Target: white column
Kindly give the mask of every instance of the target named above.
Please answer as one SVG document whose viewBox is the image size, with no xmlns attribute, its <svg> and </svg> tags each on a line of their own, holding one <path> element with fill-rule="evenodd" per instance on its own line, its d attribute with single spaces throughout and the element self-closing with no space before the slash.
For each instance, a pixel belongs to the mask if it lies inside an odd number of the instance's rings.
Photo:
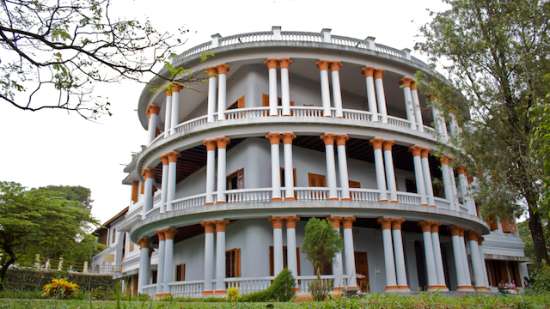
<svg viewBox="0 0 550 309">
<path fill-rule="evenodd" d="M 149 243 L 149 238 L 145 237 L 140 239 L 138 243 L 140 247 L 140 254 L 138 274 L 138 293 L 143 293 L 143 287 L 149 284 L 150 278 L 150 266 Z"/>
<path fill-rule="evenodd" d="M 212 122 L 215 120 L 214 116 L 216 109 L 216 99 L 217 77 L 217 69 L 215 68 L 209 68 L 208 70 L 207 68 L 208 80 L 208 90 L 207 113 L 207 120 L 208 122 Z"/>
<path fill-rule="evenodd" d="M 172 107 L 171 113 L 170 130 L 170 134 L 174 134 L 175 132 L 175 128 L 178 126 L 179 122 L 179 103 L 180 91 L 184 88 L 180 85 L 174 84 L 172 86 L 172 98 L 171 109 Z"/>
<path fill-rule="evenodd" d="M 453 138 L 457 138 L 459 134 L 459 129 L 458 122 L 457 122 L 455 114 L 451 113 L 449 113 L 450 123 L 450 133 Z"/>
<path fill-rule="evenodd" d="M 455 178 L 454 169 L 453 168 L 449 168 L 449 173 L 451 185 L 451 187 L 453 194 L 453 198 L 454 204 L 456 205 L 457 211 L 459 208 L 458 194 L 457 187 Z"/>
<path fill-rule="evenodd" d="M 204 290 L 209 292 L 213 290 L 212 284 L 214 271 L 214 222 L 203 222 L 202 224 L 204 228 L 205 237 L 204 250 Z"/>
<path fill-rule="evenodd" d="M 465 275 L 464 273 L 466 283 L 470 286 L 471 289 L 472 285 L 469 262 L 468 261 L 468 256 L 466 251 L 464 235 L 464 230 L 461 230 L 461 232 L 459 236 L 460 243 L 462 256 L 461 261 L 463 264 L 463 268 L 465 271 Z"/>
<path fill-rule="evenodd" d="M 449 140 L 449 136 L 446 121 L 445 117 L 440 111 L 439 116 L 439 121 L 441 128 L 442 138 L 444 142 L 448 142 Z"/>
<path fill-rule="evenodd" d="M 336 110 L 335 115 L 335 116 L 340 118 L 343 117 L 342 103 L 341 94 L 339 74 L 339 71 L 342 66 L 341 62 L 332 62 L 331 61 L 330 66 L 332 81 L 333 100 L 335 109 Z"/>
<path fill-rule="evenodd" d="M 226 180 L 226 147 L 229 142 L 229 138 L 224 137 L 217 140 L 218 153 L 217 188 L 217 203 L 221 203 L 225 202 Z"/>
<path fill-rule="evenodd" d="M 228 71 L 229 73 L 229 66 L 224 64 L 225 65 L 220 65 L 217 67 L 218 75 L 218 120 L 224 120 L 225 118 L 226 100 L 226 75 Z"/>
<path fill-rule="evenodd" d="M 225 229 L 226 221 L 217 221 L 216 224 L 216 285 L 216 291 L 225 291 L 225 277 L 226 273 L 225 244 Z"/>
<path fill-rule="evenodd" d="M 383 70 L 379 69 L 377 69 L 374 73 L 376 92 L 377 96 L 378 110 L 380 114 L 382 121 L 382 122 L 386 123 L 387 121 L 387 114 L 386 103 L 383 84 Z"/>
<path fill-rule="evenodd" d="M 413 158 L 415 177 L 417 192 L 420 196 L 420 204 L 423 206 L 428 206 L 426 195 L 426 191 L 424 184 L 425 180 L 424 180 L 422 164 L 421 159 L 421 148 L 417 146 L 413 146 L 409 148 L 412 154 Z"/>
<path fill-rule="evenodd" d="M 162 231 L 158 231 L 157 234 L 159 242 L 158 252 L 157 254 L 158 258 L 157 267 L 157 280 L 156 293 L 160 293 L 166 291 L 167 291 L 167 287 L 165 286 L 164 275 L 164 271 L 165 249 L 165 241 L 164 232 Z"/>
<path fill-rule="evenodd" d="M 380 193 L 380 200 L 387 200 L 386 183 L 382 150 L 383 140 L 378 138 L 370 139 L 370 143 L 372 144 L 374 152 L 375 166 L 376 175 L 377 187 Z"/>
<path fill-rule="evenodd" d="M 468 200 L 469 196 L 468 195 L 468 182 L 466 174 L 466 171 L 464 167 L 460 166 L 461 167 L 457 167 L 458 177 L 458 186 L 460 193 L 459 192 L 461 199 L 462 197 L 462 204 L 467 207 L 471 205 L 470 204 Z M 470 213 L 471 213 L 471 209 L 468 209 Z"/>
<path fill-rule="evenodd" d="M 168 137 L 170 133 L 171 124 L 172 96 L 172 91 L 171 86 L 168 86 L 166 91 L 165 92 L 166 99 L 165 108 L 164 134 L 166 138 L 167 137 Z"/>
<path fill-rule="evenodd" d="M 349 139 L 347 135 L 338 135 L 336 137 L 338 160 L 338 169 L 340 178 L 341 196 L 342 199 L 349 200 L 350 198 L 349 185 L 348 168 L 347 164 L 346 147 L 346 141 Z"/>
<path fill-rule="evenodd" d="M 277 116 L 278 112 L 277 113 L 278 98 L 277 91 L 278 93 L 277 82 L 277 71 L 278 61 L 274 59 L 267 59 L 265 62 L 268 68 L 269 80 L 269 116 Z"/>
<path fill-rule="evenodd" d="M 347 286 L 353 287 L 357 286 L 356 274 L 355 259 L 355 254 L 353 240 L 352 226 L 355 219 L 354 217 L 343 217 L 343 233 L 344 239 L 345 261 L 346 274 L 348 277 L 348 281 Z"/>
<path fill-rule="evenodd" d="M 385 275 L 385 279 L 386 283 L 385 287 L 385 291 L 396 289 L 397 285 L 396 278 L 394 256 L 392 239 L 391 224 L 391 219 L 385 218 L 379 218 L 378 221 L 382 227 L 382 235 L 384 255 Z"/>
<path fill-rule="evenodd" d="M 457 281 L 457 291 L 471 291 L 471 283 L 467 282 L 466 273 L 468 271 L 463 262 L 464 256 L 462 252 L 462 248 L 460 234 L 462 232 L 460 228 L 453 226 L 451 228 L 453 252 L 454 261 L 456 273 Z"/>
<path fill-rule="evenodd" d="M 331 115 L 331 109 L 330 94 L 328 74 L 328 67 L 329 63 L 325 61 L 317 61 L 317 65 L 320 71 L 321 94 L 322 103 L 323 109 L 323 116 L 330 117 Z"/>
<path fill-rule="evenodd" d="M 343 272 L 343 266 L 342 255 L 341 251 L 337 251 L 332 262 L 332 272 L 334 276 L 334 287 L 339 288 L 343 286 L 343 282 L 342 278 Z M 340 225 L 341 217 L 336 217 L 330 216 L 328 219 L 333 229 L 335 230 L 339 237 L 341 237 L 340 230 Z"/>
<path fill-rule="evenodd" d="M 152 170 L 148 169 L 143 170 L 144 184 L 144 214 L 153 208 L 153 183 L 154 181 L 153 174 Z"/>
<path fill-rule="evenodd" d="M 175 281 L 175 276 L 174 253 L 174 238 L 176 230 L 172 228 L 164 230 L 165 241 L 164 272 L 164 279 L 165 291 L 169 293 L 169 284 Z"/>
<path fill-rule="evenodd" d="M 431 227 L 432 245 L 433 243 L 434 256 L 436 272 L 437 282 L 441 290 L 447 290 L 446 285 L 443 265 L 439 235 L 439 226 L 437 223 L 433 223 Z"/>
<path fill-rule="evenodd" d="M 148 120 L 148 139 L 147 144 L 149 144 L 155 139 L 159 121 L 159 117 L 158 115 L 160 111 L 159 107 L 153 104 L 147 108 L 147 112 L 146 113 L 149 119 Z"/>
<path fill-rule="evenodd" d="M 161 201 L 160 212 L 163 213 L 167 208 L 167 202 L 168 198 L 167 196 L 169 177 L 168 178 L 169 168 L 169 160 L 167 156 L 164 155 L 160 157 L 162 165 L 161 194 Z"/>
<path fill-rule="evenodd" d="M 366 88 L 367 94 L 367 99 L 369 112 L 373 115 L 373 121 L 378 121 L 378 110 L 376 100 L 376 96 L 374 84 L 374 77 L 373 79 L 374 72 L 374 68 L 370 67 L 363 67 L 361 72 L 365 77 Z"/>
<path fill-rule="evenodd" d="M 428 291 L 433 290 L 439 290 L 436 274 L 436 268 L 434 256 L 434 252 L 432 242 L 431 223 L 424 221 L 419 223 L 422 229 L 425 258 L 427 275 Z"/>
<path fill-rule="evenodd" d="M 478 240 L 479 242 L 479 236 L 472 232 L 468 232 L 468 242 L 471 254 L 473 272 L 475 285 L 475 290 L 485 291 L 489 289 L 485 282 L 484 274 L 484 270 L 482 265 L 483 261 L 480 250 Z"/>
<path fill-rule="evenodd" d="M 449 158 L 445 156 L 441 156 L 440 160 L 441 166 L 443 185 L 444 187 L 445 199 L 450 203 L 451 209 L 456 209 L 457 205 L 454 202 L 454 193 L 452 188 L 453 184 L 451 180 L 449 162 L 450 164 L 450 158 Z"/>
<path fill-rule="evenodd" d="M 414 113 L 414 109 L 410 87 L 411 79 L 405 77 L 400 80 L 401 86 L 403 89 L 407 119 L 409 122 L 412 130 L 416 130 L 417 128 L 416 121 Z"/>
<path fill-rule="evenodd" d="M 280 63 L 281 77 L 281 86 L 282 108 L 282 112 L 283 116 L 287 116 L 291 115 L 290 108 L 290 102 L 289 79 L 289 74 L 288 67 L 292 61 L 289 59 L 281 59 L 279 63 Z"/>
<path fill-rule="evenodd" d="M 329 199 L 337 199 L 338 197 L 336 183 L 336 176 L 334 152 L 334 135 L 330 134 L 322 134 L 322 138 L 325 144 L 326 165 L 327 175 L 327 181 L 329 192 Z"/>
<path fill-rule="evenodd" d="M 294 172 L 293 163 L 292 146 L 292 142 L 295 137 L 294 133 L 290 132 L 283 133 L 284 153 L 284 165 L 285 187 L 285 199 L 290 200 L 295 199 L 294 190 Z"/>
<path fill-rule="evenodd" d="M 272 217 L 271 219 L 273 230 L 273 246 L 274 276 L 277 276 L 283 269 L 284 263 L 283 256 L 283 246 L 282 223 L 282 219 L 279 217 Z"/>
<path fill-rule="evenodd" d="M 412 97 L 413 106 L 414 108 L 415 116 L 417 127 L 420 132 L 424 132 L 424 128 L 421 110 L 418 93 L 415 80 L 414 82 L 413 80 L 410 85 L 410 89 Z"/>
<path fill-rule="evenodd" d="M 176 186 L 176 168 L 178 153 L 176 152 L 171 152 L 167 154 L 169 162 L 168 167 L 168 177 L 167 194 L 167 198 L 166 211 L 172 211 L 172 203 L 175 198 Z"/>
<path fill-rule="evenodd" d="M 397 281 L 397 285 L 400 291 L 409 291 L 407 279 L 406 267 L 405 262 L 401 230 L 401 226 L 404 221 L 403 219 L 396 219 L 392 221 L 392 230 L 393 246 L 395 257 L 395 268 Z"/>
<path fill-rule="evenodd" d="M 210 204 L 214 202 L 214 198 L 213 193 L 214 195 L 215 177 L 215 162 L 216 140 L 207 140 L 203 143 L 206 147 L 207 152 L 206 173 L 206 187 L 205 194 L 206 192 L 205 203 Z"/>
<path fill-rule="evenodd" d="M 384 149 L 384 159 L 386 171 L 386 176 L 387 180 L 388 190 L 390 193 L 390 200 L 395 201 L 397 200 L 397 190 L 394 172 L 393 160 L 392 155 L 392 147 L 394 143 L 393 141 L 384 141 L 383 145 Z"/>
<path fill-rule="evenodd" d="M 431 173 L 429 163 L 428 156 L 429 158 L 429 150 L 427 149 L 422 149 L 421 152 L 422 164 L 424 180 L 427 198 L 428 204 L 431 206 L 435 206 L 435 202 L 431 177 Z"/>
<path fill-rule="evenodd" d="M 298 275 L 297 259 L 296 238 L 296 223 L 300 221 L 296 216 L 286 217 L 287 247 L 287 265 L 289 270 L 292 274 L 295 279 Z"/>
<path fill-rule="evenodd" d="M 280 153 L 279 149 L 280 139 L 280 133 L 268 133 L 265 137 L 269 140 L 271 147 L 271 174 L 272 196 L 272 201 L 281 201 L 281 187 L 280 164 Z"/>
</svg>

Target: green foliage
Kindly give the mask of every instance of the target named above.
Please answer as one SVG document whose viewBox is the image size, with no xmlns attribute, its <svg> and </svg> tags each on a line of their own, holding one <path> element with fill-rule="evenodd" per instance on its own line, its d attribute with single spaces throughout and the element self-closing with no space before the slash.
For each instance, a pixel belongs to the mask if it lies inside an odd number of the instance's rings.
<svg viewBox="0 0 550 309">
<path fill-rule="evenodd" d="M 479 189 L 476 198 L 484 216 L 495 215 L 503 217 L 520 216 L 527 212 L 536 262 L 549 261 L 543 227 L 548 226 L 550 217 L 544 198 L 548 191 L 548 173 L 543 169 L 548 158 L 550 123 L 548 114 L 550 102 L 550 84 L 548 76 L 550 69 L 550 43 L 549 32 L 550 2 L 535 0 L 493 1 L 443 0 L 448 9 L 440 12 L 431 12 L 432 21 L 421 28 L 422 42 L 417 43 L 416 48 L 429 56 L 434 66 L 438 64 L 447 71 L 448 81 L 441 81 L 422 74 L 417 74 L 420 90 L 434 96 L 433 104 L 439 107 L 445 114 L 454 113 L 464 133 L 453 141 L 459 147 L 440 150 L 452 154 L 456 159 L 456 163 L 467 167 L 470 173 L 479 179 Z"/>
<path fill-rule="evenodd" d="M 531 294 L 535 294 L 550 293 L 550 265 L 543 265 L 538 269 L 532 272 L 530 278 L 529 282 L 529 286 L 527 292 Z"/>
<path fill-rule="evenodd" d="M 227 293 L 226 300 L 232 303 L 236 303 L 239 297 L 239 289 L 235 287 L 233 287 L 228 289 L 227 288 Z"/>
<path fill-rule="evenodd" d="M 79 288 L 78 284 L 69 281 L 63 278 L 57 279 L 52 279 L 50 283 L 44 285 L 42 290 L 44 296 L 52 298 L 68 298 L 75 295 L 79 292 Z"/>
<path fill-rule="evenodd" d="M 87 261 L 94 252 L 95 244 L 92 237 L 88 236 L 88 231 L 95 222 L 91 215 L 90 210 L 77 198 L 68 199 L 68 187 L 47 187 L 35 189 L 27 189 L 14 182 L 0 182 L 0 243 L 0 252 L 2 256 L 0 274 L 0 289 L 2 289 L 7 269 L 16 262 L 21 265 L 33 265 L 36 254 L 44 257 L 55 258 L 66 256 L 66 264 Z"/>
<path fill-rule="evenodd" d="M 308 259 L 313 265 L 318 278 L 320 278 L 322 266 L 327 264 L 331 264 L 334 257 L 337 252 L 342 250 L 343 246 L 343 242 L 339 235 L 331 226 L 328 221 L 323 219 L 311 218 L 308 221 L 305 227 L 305 234 L 302 249 L 306 254 Z"/>
<path fill-rule="evenodd" d="M 326 281 L 319 279 L 317 279 L 310 282 L 309 286 L 312 296 L 315 301 L 322 301 L 326 300 L 329 295 L 329 294 L 332 289 L 332 284 L 330 281 Z"/>
<path fill-rule="evenodd" d="M 80 286 L 81 291 L 91 291 L 92 295 L 95 299 L 112 299 L 112 295 L 114 286 L 114 281 L 111 276 L 107 275 L 88 274 L 78 273 L 71 273 L 52 271 L 39 271 L 31 269 L 21 269 L 12 267 L 7 272 L 5 280 L 5 287 L 7 290 L 18 291 L 35 291 L 40 288 L 45 284 L 51 281 L 51 279 L 65 277 L 69 279 L 70 281 L 75 282 Z"/>
<path fill-rule="evenodd" d="M 295 293 L 294 289 L 295 287 L 295 280 L 290 271 L 284 268 L 275 278 L 271 284 L 267 289 L 260 291 L 244 295 L 239 298 L 239 302 L 257 302 L 280 301 L 290 301 L 294 297 Z"/>
</svg>

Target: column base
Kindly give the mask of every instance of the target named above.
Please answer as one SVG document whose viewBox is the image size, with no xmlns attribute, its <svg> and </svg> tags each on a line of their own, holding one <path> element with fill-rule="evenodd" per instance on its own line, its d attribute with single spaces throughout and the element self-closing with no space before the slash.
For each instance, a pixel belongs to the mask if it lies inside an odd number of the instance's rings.
<svg viewBox="0 0 550 309">
<path fill-rule="evenodd" d="M 272 200 L 274 202 L 278 202 L 282 201 L 282 198 L 280 197 L 272 197 L 271 201 Z"/>
<path fill-rule="evenodd" d="M 390 200 L 387 202 L 392 203 L 399 203 L 399 200 L 395 199 L 396 200 Z"/>
<path fill-rule="evenodd" d="M 491 291 L 491 289 L 487 287 L 483 286 L 478 286 L 480 287 L 474 287 L 475 291 L 481 293 L 490 293 Z"/>
<path fill-rule="evenodd" d="M 352 198 L 350 197 L 348 198 L 341 198 L 341 201 L 352 201 Z"/>
<path fill-rule="evenodd" d="M 157 293 L 156 293 L 154 298 L 157 300 L 162 300 L 168 298 L 170 298 L 172 296 L 170 292 L 159 292 Z"/>
<path fill-rule="evenodd" d="M 226 294 L 226 290 L 216 290 L 212 291 L 213 293 L 213 295 L 218 296 L 224 296 Z"/>
<path fill-rule="evenodd" d="M 292 196 L 293 197 L 285 197 L 285 201 L 295 201 L 296 199 L 296 198 Z"/>
<path fill-rule="evenodd" d="M 387 202 L 387 198 L 379 198 L 378 201 L 381 202 Z"/>
<path fill-rule="evenodd" d="M 475 290 L 473 286 L 469 285 L 465 285 L 461 286 L 458 286 L 456 290 L 458 292 L 474 292 Z"/>
<path fill-rule="evenodd" d="M 332 201 L 336 200 L 336 201 L 340 199 L 337 197 L 329 197 L 328 200 L 334 200 Z"/>
<path fill-rule="evenodd" d="M 447 292 L 449 291 L 446 285 L 431 285 L 433 286 L 428 286 L 427 291 L 430 292 Z"/>
<path fill-rule="evenodd" d="M 392 293 L 406 293 L 410 292 L 409 286 L 407 285 L 393 285 L 391 286 L 386 286 L 384 289 L 385 292 Z"/>
<path fill-rule="evenodd" d="M 430 206 L 426 203 L 421 203 L 420 206 L 424 207 L 428 207 Z"/>
<path fill-rule="evenodd" d="M 216 204 L 223 204 L 226 202 L 224 201 L 216 201 Z"/>
</svg>

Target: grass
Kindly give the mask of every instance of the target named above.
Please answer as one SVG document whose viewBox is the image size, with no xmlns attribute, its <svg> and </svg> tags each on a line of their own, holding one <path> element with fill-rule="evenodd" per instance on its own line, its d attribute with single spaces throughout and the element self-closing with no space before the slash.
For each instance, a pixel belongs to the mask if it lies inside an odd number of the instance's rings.
<svg viewBox="0 0 550 309">
<path fill-rule="evenodd" d="M 493 308 L 516 309 L 531 308 L 535 309 L 542 308 L 550 308 L 550 293 L 536 295 L 487 295 L 453 296 L 434 294 L 422 294 L 411 296 L 405 296 L 385 294 L 370 294 L 362 298 L 332 300 L 322 303 L 316 302 L 298 303 L 243 303 L 233 304 L 225 302 L 193 302 L 177 300 L 167 301 L 122 301 L 118 302 L 112 301 L 66 300 L 28 299 L 0 299 L 0 309 L 103 309 L 182 309 L 189 308 L 206 309 L 245 308 L 308 309 L 372 308 L 379 309 L 383 308 L 446 309 L 458 309 L 473 308 L 486 309 Z"/>
</svg>

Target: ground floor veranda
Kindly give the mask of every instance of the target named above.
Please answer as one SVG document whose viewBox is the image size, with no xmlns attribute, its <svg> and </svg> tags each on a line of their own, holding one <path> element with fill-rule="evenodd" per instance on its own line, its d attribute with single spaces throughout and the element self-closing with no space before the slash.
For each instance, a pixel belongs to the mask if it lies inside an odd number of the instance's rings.
<svg viewBox="0 0 550 309">
<path fill-rule="evenodd" d="M 297 280 L 297 289 L 301 292 L 308 292 L 310 282 L 315 278 L 313 268 L 302 249 L 304 230 L 307 219 L 294 216 L 282 216 L 253 219 L 208 221 L 198 225 L 159 230 L 155 236 L 140 239 L 139 266 L 136 275 L 131 276 L 132 271 L 123 269 L 123 281 L 127 290 L 151 295 L 196 296 L 221 295 L 230 287 L 238 287 L 241 294 L 264 289 L 283 268 L 288 268 Z M 344 241 L 344 249 L 336 255 L 332 265 L 324 265 L 322 278 L 336 289 L 358 289 L 364 292 L 453 291 L 488 291 L 491 285 L 512 282 L 521 287 L 516 262 L 506 263 L 506 272 L 497 271 L 499 262 L 486 261 L 483 257 L 482 237 L 472 231 L 465 231 L 457 226 L 441 225 L 434 221 L 417 221 L 394 217 L 366 218 L 342 217 L 327 217 L 332 225 L 340 234 Z"/>
</svg>

